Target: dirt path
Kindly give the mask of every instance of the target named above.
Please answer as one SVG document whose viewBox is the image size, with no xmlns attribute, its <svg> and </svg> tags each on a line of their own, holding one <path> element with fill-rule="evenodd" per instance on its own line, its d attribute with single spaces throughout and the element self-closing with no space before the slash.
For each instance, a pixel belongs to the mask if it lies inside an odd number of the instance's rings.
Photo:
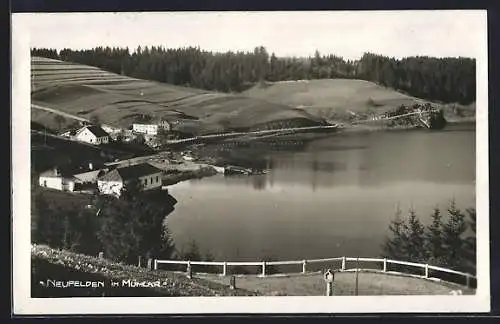
<svg viewBox="0 0 500 324">
<path fill-rule="evenodd" d="M 360 272 L 358 278 L 358 295 L 449 295 L 455 290 L 461 290 L 463 294 L 475 294 L 474 290 L 450 283 L 440 282 L 405 276 L 365 272 Z M 266 295 L 312 296 L 320 296 L 325 295 L 326 291 L 325 281 L 320 273 L 305 274 L 307 275 L 298 274 L 294 275 L 261 277 L 255 276 L 236 276 L 236 287 L 252 291 L 256 291 Z M 355 284 L 356 276 L 354 272 L 335 273 L 334 291 L 334 295 L 355 295 Z M 199 277 L 219 283 L 229 285 L 230 277 L 218 277 L 214 275 L 201 275 L 200 273 Z"/>
</svg>

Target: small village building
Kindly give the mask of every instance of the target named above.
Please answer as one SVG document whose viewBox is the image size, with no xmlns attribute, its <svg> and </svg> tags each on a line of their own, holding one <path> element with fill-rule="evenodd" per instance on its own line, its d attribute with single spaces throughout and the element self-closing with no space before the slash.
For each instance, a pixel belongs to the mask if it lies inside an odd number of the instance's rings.
<svg viewBox="0 0 500 324">
<path fill-rule="evenodd" d="M 164 119 L 160 120 L 159 124 L 160 128 L 167 132 L 171 130 L 171 123 L 167 120 Z"/>
<path fill-rule="evenodd" d="M 105 131 L 99 126 L 89 125 L 79 129 L 73 137 L 75 140 L 92 144 L 96 145 L 107 144 L 109 141 L 109 134 Z"/>
<path fill-rule="evenodd" d="M 39 176 L 39 185 L 43 187 L 64 191 L 79 191 L 87 187 L 96 187 L 98 177 L 102 175 L 109 170 L 106 168 L 95 168 L 92 162 L 89 163 L 82 166 L 65 166 L 61 167 L 57 166 L 43 172 Z"/>
<path fill-rule="evenodd" d="M 74 191 L 75 180 L 71 175 L 65 174 L 63 175 L 57 167 L 53 167 L 55 168 L 48 170 L 41 173 L 39 177 L 39 185 L 42 187 L 54 189 L 62 191 L 70 191 L 70 192 Z"/>
<path fill-rule="evenodd" d="M 100 193 L 105 194 L 114 195 L 118 197 L 121 195 L 122 190 L 125 186 L 133 181 L 137 181 L 141 186 L 142 190 L 160 189 L 162 185 L 162 177 L 163 171 L 147 163 L 143 163 L 139 164 L 117 168 L 108 172 L 98 179 L 98 189 Z"/>
<path fill-rule="evenodd" d="M 135 132 L 143 134 L 152 135 L 157 135 L 158 133 L 159 125 L 157 124 L 150 124 L 134 123 L 132 126 L 132 130 Z"/>
</svg>

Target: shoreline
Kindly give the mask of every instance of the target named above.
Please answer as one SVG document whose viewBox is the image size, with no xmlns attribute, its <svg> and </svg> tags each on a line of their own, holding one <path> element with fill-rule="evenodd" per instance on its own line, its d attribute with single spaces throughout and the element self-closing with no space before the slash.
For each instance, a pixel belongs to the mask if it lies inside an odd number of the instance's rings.
<svg viewBox="0 0 500 324">
<path fill-rule="evenodd" d="M 152 164 L 158 167 L 166 172 L 163 178 L 163 186 L 167 187 L 185 181 L 210 177 L 220 173 L 208 161 L 207 156 L 197 161 L 184 161 L 181 159 L 169 160 L 169 162 L 149 161 Z M 363 134 L 375 132 L 391 132 L 412 131 L 421 129 L 427 130 L 417 126 L 399 126 L 393 127 L 371 126 L 360 124 L 349 124 L 333 132 L 308 132 L 291 134 L 275 135 L 271 137 L 274 139 L 293 139 L 299 141 L 311 141 L 320 138 L 338 135 L 348 135 Z M 475 118 L 460 118 L 462 119 L 449 120 L 444 129 L 448 126 L 475 124 Z M 248 143 L 261 141 L 259 137 L 251 138 L 247 137 L 243 139 L 242 137 L 223 140 L 218 144 L 234 142 L 246 142 Z M 204 143 L 199 147 L 194 150 L 200 150 L 215 143 Z M 184 150 L 188 149 L 191 150 L 194 146 L 188 145 L 183 147 Z M 240 166 L 228 160 L 227 160 L 227 164 Z M 218 157 L 211 156 L 210 159 Z"/>
</svg>

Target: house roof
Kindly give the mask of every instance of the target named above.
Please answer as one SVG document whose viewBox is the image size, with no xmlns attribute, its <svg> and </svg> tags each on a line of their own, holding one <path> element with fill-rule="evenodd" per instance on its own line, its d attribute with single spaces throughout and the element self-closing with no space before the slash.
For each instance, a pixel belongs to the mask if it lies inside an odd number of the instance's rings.
<svg viewBox="0 0 500 324">
<path fill-rule="evenodd" d="M 59 165 L 40 173 L 40 176 L 47 177 L 59 177 L 70 178 L 76 175 L 94 171 L 100 171 L 104 165 L 102 163 L 89 161 L 94 165 L 91 170 L 88 165 L 90 164 L 86 163 L 79 165 Z M 55 170 L 57 169 L 57 175 Z"/>
<path fill-rule="evenodd" d="M 109 172 L 100 178 L 100 180 L 107 181 L 125 181 L 139 178 L 140 177 L 162 172 L 162 170 L 151 165 L 147 163 L 141 163 L 143 164 L 131 165 L 133 166 L 120 167 Z"/>
<path fill-rule="evenodd" d="M 93 125 L 89 125 L 91 126 L 86 126 L 80 129 L 78 132 L 79 133 L 85 129 L 87 129 L 97 137 L 105 137 L 110 135 L 99 126 Z"/>
</svg>

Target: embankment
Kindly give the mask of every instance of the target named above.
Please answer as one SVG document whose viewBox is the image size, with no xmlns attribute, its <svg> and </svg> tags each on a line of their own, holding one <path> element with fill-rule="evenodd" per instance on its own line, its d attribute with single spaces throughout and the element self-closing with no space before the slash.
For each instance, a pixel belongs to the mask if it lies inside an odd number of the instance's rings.
<svg viewBox="0 0 500 324">
<path fill-rule="evenodd" d="M 189 279 L 183 274 L 157 270 L 153 270 L 112 262 L 108 260 L 70 252 L 53 249 L 44 245 L 32 245 L 31 255 L 32 267 L 31 293 L 33 298 L 42 297 L 95 297 L 104 296 L 108 297 L 171 296 L 247 296 L 258 295 L 256 293 L 240 289 L 229 289 L 228 285 L 198 278 Z M 92 281 L 100 281 L 104 283 L 104 287 L 89 288 L 85 287 L 61 288 L 47 286 L 47 280 L 55 280 L 64 282 L 71 281 L 79 281 L 83 282 Z M 130 287 L 122 284 L 122 280 L 143 283 L 147 283 L 151 286 L 156 282 L 160 281 L 160 287 Z M 116 281 L 120 283 L 119 287 L 111 287 L 111 281 Z"/>
</svg>

